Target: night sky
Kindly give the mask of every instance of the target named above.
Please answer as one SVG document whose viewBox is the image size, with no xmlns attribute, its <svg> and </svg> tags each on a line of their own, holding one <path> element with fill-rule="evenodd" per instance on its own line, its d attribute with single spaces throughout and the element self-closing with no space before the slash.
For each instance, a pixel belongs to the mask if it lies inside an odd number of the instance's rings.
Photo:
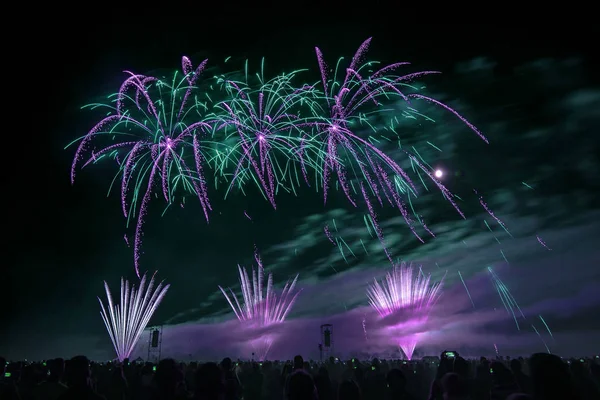
<svg viewBox="0 0 600 400">
<path fill-rule="evenodd" d="M 317 69 L 313 46 L 319 46 L 332 63 L 340 56 L 350 57 L 363 39 L 374 36 L 369 58 L 387 62 L 412 61 L 414 70 L 437 69 L 444 73 L 426 80 L 428 91 L 457 109 L 491 139 L 486 146 L 472 132 L 446 114 L 431 110 L 437 123 L 405 133 L 409 144 L 431 141 L 447 150 L 432 161 L 447 173 L 448 188 L 475 200 L 472 189 L 477 188 L 494 212 L 505 221 L 513 239 L 496 226 L 492 235 L 482 221 L 493 222 L 475 202 L 463 222 L 436 190 L 422 197 L 420 212 L 429 217 L 438 236 L 421 246 L 410 234 L 394 210 L 381 211 L 381 223 L 394 256 L 420 265 L 438 280 L 446 273 L 446 292 L 430 322 L 431 334 L 422 346 L 437 351 L 446 345 L 458 348 L 468 339 L 474 348 L 490 353 L 497 342 L 506 353 L 544 351 L 543 344 L 529 327 L 534 322 L 554 352 L 570 355 L 594 352 L 600 339 L 599 198 L 600 138 L 600 85 L 589 47 L 577 38 L 597 36 L 599 32 L 564 30 L 421 25 L 401 30 L 385 24 L 347 28 L 348 24 L 280 29 L 267 24 L 256 27 L 213 22 L 199 27 L 126 21 L 111 18 L 77 23 L 70 32 L 43 31 L 30 60 L 24 59 L 28 90 L 21 89 L 18 104 L 19 121 L 5 134 L 19 136 L 19 144 L 10 151 L 9 185 L 5 186 L 8 255 L 0 282 L 4 299 L 0 320 L 0 355 L 33 359 L 84 353 L 92 358 L 107 359 L 113 350 L 100 317 L 96 296 L 103 296 L 103 279 L 117 291 L 119 276 L 134 278 L 133 255 L 122 237 L 127 233 L 117 194 L 105 195 L 117 168 L 106 162 L 81 171 L 74 186 L 69 183 L 69 171 L 74 149 L 64 149 L 65 145 L 91 128 L 99 116 L 79 106 L 116 90 L 128 70 L 142 73 L 177 69 L 184 54 L 196 64 L 207 56 L 214 69 L 222 68 L 224 57 L 249 58 L 256 66 L 265 55 L 268 72 L 275 74 L 297 68 Z M 254 245 L 260 250 L 267 270 L 273 271 L 278 286 L 299 272 L 303 291 L 289 319 L 300 335 L 298 349 L 309 353 L 316 347 L 319 323 L 332 321 L 349 333 L 336 332 L 341 352 L 361 340 L 361 316 L 367 305 L 365 284 L 390 269 L 378 240 L 369 238 L 363 223 L 364 209 L 350 210 L 338 192 L 324 208 L 321 195 L 308 188 L 298 197 L 282 195 L 276 212 L 256 193 L 236 194 L 225 200 L 214 194 L 212 220 L 207 226 L 198 205 L 170 210 L 161 219 L 162 203 L 152 203 L 146 225 L 142 269 L 155 270 L 173 286 L 151 321 L 166 324 L 163 351 L 176 357 L 206 357 L 211 339 L 195 340 L 204 331 L 217 336 L 220 328 L 234 324 L 228 304 L 217 291 L 217 285 L 237 287 L 237 263 L 251 267 Z M 487 266 L 493 266 L 518 301 L 530 322 L 520 333 L 503 308 L 487 274 Z M 357 253 L 346 262 L 323 234 L 323 227 L 334 219 L 341 235 Z M 474 294 L 478 308 L 473 310 L 456 271 L 460 271 Z M 542 314 L 555 334 L 552 340 L 537 316 Z M 551 251 L 539 244 L 536 235 L 543 239 Z M 365 241 L 369 256 L 357 243 Z M 273 351 L 287 356 L 284 348 Z"/>
</svg>

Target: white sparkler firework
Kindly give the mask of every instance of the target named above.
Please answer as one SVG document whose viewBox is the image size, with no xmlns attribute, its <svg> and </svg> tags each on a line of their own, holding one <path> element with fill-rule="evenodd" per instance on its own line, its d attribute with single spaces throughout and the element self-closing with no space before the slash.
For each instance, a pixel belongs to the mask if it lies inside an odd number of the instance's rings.
<svg viewBox="0 0 600 400">
<path fill-rule="evenodd" d="M 101 315 L 115 349 L 118 359 L 122 361 L 129 357 L 153 314 L 164 297 L 170 285 L 163 285 L 162 281 L 153 292 L 154 274 L 146 288 L 146 274 L 141 279 L 137 289 L 127 281 L 121 278 L 120 303 L 115 305 L 112 299 L 111 293 L 107 283 L 104 283 L 108 304 L 108 312 L 100 298 L 98 297 L 101 307 Z"/>
<path fill-rule="evenodd" d="M 403 262 L 399 265 L 395 265 L 392 271 L 386 274 L 385 280 L 380 283 L 376 280 L 367 290 L 370 305 L 375 309 L 382 318 L 403 310 L 408 310 L 417 317 L 420 324 L 426 320 L 430 310 L 435 305 L 441 294 L 442 281 L 430 285 L 430 275 L 426 276 L 420 272 L 413 276 L 413 268 Z M 413 334 L 398 339 L 399 345 L 408 359 L 411 359 L 418 340 L 417 335 Z"/>
<path fill-rule="evenodd" d="M 229 289 L 230 294 L 220 286 L 219 287 L 239 321 L 253 328 L 261 328 L 283 323 L 301 291 L 293 293 L 299 274 L 290 282 L 286 283 L 280 296 L 276 295 L 273 285 L 273 278 L 272 273 L 268 274 L 266 293 L 263 294 L 264 268 L 259 260 L 258 271 L 252 269 L 252 282 L 250 279 L 246 268 L 238 267 L 243 300 L 243 304 L 240 303 L 236 295 Z M 274 340 L 271 335 L 263 335 L 260 346 L 254 345 L 260 360 L 265 358 Z"/>
</svg>

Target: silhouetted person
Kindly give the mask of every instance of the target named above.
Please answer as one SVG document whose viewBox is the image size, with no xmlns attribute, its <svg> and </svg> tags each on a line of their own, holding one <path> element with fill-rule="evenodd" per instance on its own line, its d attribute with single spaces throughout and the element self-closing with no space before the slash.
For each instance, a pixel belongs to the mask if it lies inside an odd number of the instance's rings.
<svg viewBox="0 0 600 400">
<path fill-rule="evenodd" d="M 128 384 L 125 378 L 123 368 L 120 364 L 113 367 L 111 375 L 109 379 L 109 384 L 104 393 L 108 400 L 127 400 L 129 391 Z"/>
<path fill-rule="evenodd" d="M 13 400 L 19 400 L 18 391 L 13 379 L 11 370 L 6 368 L 6 360 L 2 357 L 0 357 L 0 399 Z M 9 377 L 4 375 L 8 373 L 11 374 Z"/>
<path fill-rule="evenodd" d="M 441 385 L 443 397 L 444 400 L 461 400 L 469 398 L 469 392 L 466 380 L 457 373 L 447 373 L 442 377 L 441 381 Z"/>
<path fill-rule="evenodd" d="M 482 358 L 479 365 L 476 368 L 475 379 L 471 382 L 472 386 L 470 390 L 472 397 L 477 400 L 487 400 L 490 398 L 490 394 L 492 386 L 492 379 L 490 371 L 490 366 L 488 361 L 484 358 Z"/>
<path fill-rule="evenodd" d="M 600 399 L 600 391 L 598 387 L 592 378 L 585 365 L 585 362 L 579 360 L 571 363 L 571 373 L 573 377 L 573 381 L 575 385 L 579 390 L 580 395 L 583 400 L 595 400 Z"/>
<path fill-rule="evenodd" d="M 459 356 L 455 359 L 452 373 L 453 372 L 457 374 L 462 378 L 466 380 L 469 376 L 469 364 L 464 358 Z"/>
<path fill-rule="evenodd" d="M 64 370 L 65 366 L 64 361 L 62 358 L 47 361 L 48 374 L 45 380 L 36 386 L 33 391 L 33 398 L 36 400 L 56 400 L 68 390 L 67 386 L 62 383 L 61 380 L 64 374 Z"/>
<path fill-rule="evenodd" d="M 566 364 L 557 356 L 545 353 L 535 353 L 530 359 L 530 366 L 533 396 L 537 400 L 574 400 L 579 399 L 571 382 L 571 377 Z"/>
<path fill-rule="evenodd" d="M 92 387 L 91 382 L 91 373 L 89 360 L 84 356 L 76 356 L 67 362 L 65 370 L 68 384 L 68 389 L 64 394 L 59 397 L 59 400 L 106 400 L 104 397 L 97 394 Z"/>
<path fill-rule="evenodd" d="M 521 393 L 531 394 L 531 381 L 530 377 L 522 372 L 522 362 L 518 359 L 514 359 L 510 361 L 510 366 L 512 373 Z"/>
<path fill-rule="evenodd" d="M 300 370 L 300 371 L 304 370 L 304 361 L 302 355 L 296 355 L 293 360 L 293 363 L 290 369 L 286 363 L 282 371 L 283 384 L 284 392 L 284 398 L 286 397 L 289 390 L 289 380 L 291 376 L 295 371 Z"/>
<path fill-rule="evenodd" d="M 194 399 L 211 400 L 219 400 L 224 398 L 225 390 L 225 386 L 223 376 L 224 376 L 222 371 L 217 364 L 210 362 L 211 363 L 206 363 L 200 366 L 196 372 L 195 377 L 195 388 Z"/>
<path fill-rule="evenodd" d="M 304 369 L 304 361 L 302 356 L 301 355 L 297 355 L 294 357 L 293 364 L 293 370 L 299 370 Z"/>
<path fill-rule="evenodd" d="M 168 400 L 183 399 L 187 397 L 183 389 L 184 384 L 183 379 L 183 374 L 176 362 L 172 359 L 164 359 L 159 362 L 154 376 L 155 390 L 151 399 L 158 400 Z"/>
<path fill-rule="evenodd" d="M 319 400 L 333 400 L 333 394 L 332 385 L 327 368 L 322 366 L 319 369 L 316 376 L 314 378 L 314 382 L 317 392 Z"/>
<path fill-rule="evenodd" d="M 233 365 L 232 361 L 228 356 L 221 361 L 220 366 L 223 374 L 224 384 L 224 396 L 225 400 L 236 400 L 239 398 L 240 388 L 239 382 L 233 370 Z"/>
<path fill-rule="evenodd" d="M 262 388 L 264 379 L 263 375 L 260 370 L 258 363 L 254 362 L 251 366 L 246 378 L 244 380 L 244 400 L 260 400 L 262 393 Z"/>
<path fill-rule="evenodd" d="M 495 361 L 491 363 L 490 367 L 492 382 L 491 398 L 494 400 L 504 400 L 511 394 L 520 392 L 520 389 L 516 382 L 516 381 L 511 372 L 501 361 Z"/>
<path fill-rule="evenodd" d="M 33 365 L 24 365 L 21 369 L 21 373 L 19 381 L 17 385 L 18 389 L 19 397 L 23 400 L 33 400 L 33 391 L 36 384 L 36 376 Z"/>
<path fill-rule="evenodd" d="M 389 395 L 389 400 L 412 400 L 413 398 L 407 391 L 407 382 L 406 378 L 404 374 L 400 369 L 394 368 L 389 371 L 386 378 Z"/>
<path fill-rule="evenodd" d="M 340 383 L 338 390 L 338 394 L 337 399 L 340 400 L 362 400 L 362 397 L 360 389 L 356 382 L 352 380 L 345 380 Z"/>
<path fill-rule="evenodd" d="M 316 391 L 312 377 L 305 371 L 300 369 L 293 372 L 289 377 L 285 398 L 288 400 L 316 400 Z"/>
<path fill-rule="evenodd" d="M 150 399 L 154 393 L 153 382 L 153 364 L 149 362 L 145 363 L 140 372 L 138 392 L 138 398 L 143 400 Z"/>
</svg>

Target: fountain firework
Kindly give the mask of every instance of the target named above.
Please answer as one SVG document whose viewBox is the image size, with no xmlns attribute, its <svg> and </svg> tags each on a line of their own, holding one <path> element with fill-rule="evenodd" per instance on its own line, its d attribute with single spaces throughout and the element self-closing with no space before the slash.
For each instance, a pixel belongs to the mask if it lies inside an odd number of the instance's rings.
<svg viewBox="0 0 600 400">
<path fill-rule="evenodd" d="M 287 281 L 279 298 L 275 293 L 272 273 L 268 273 L 266 292 L 263 297 L 264 268 L 260 259 L 257 255 L 258 270 L 252 269 L 252 279 L 251 281 L 247 269 L 238 266 L 243 301 L 241 305 L 236 295 L 229 289 L 229 293 L 219 285 L 219 287 L 238 319 L 248 331 L 258 330 L 283 323 L 301 291 L 294 291 L 298 277 L 297 274 L 291 283 Z M 251 344 L 258 359 L 264 360 L 274 341 L 274 335 L 262 332 L 259 339 L 252 340 Z"/>
<path fill-rule="evenodd" d="M 154 291 L 154 274 L 146 288 L 146 275 L 143 275 L 138 288 L 121 278 L 120 304 L 114 304 L 108 284 L 104 282 L 108 305 L 107 309 L 100 298 L 98 298 L 101 306 L 101 315 L 115 349 L 119 362 L 128 359 L 150 319 L 167 292 L 170 285 L 165 285 L 161 282 Z"/>
<path fill-rule="evenodd" d="M 421 324 L 427 320 L 428 314 L 439 298 L 441 294 L 442 281 L 430 285 L 430 275 L 426 276 L 419 272 L 415 277 L 413 268 L 403 262 L 399 265 L 395 265 L 392 271 L 387 273 L 385 279 L 381 283 L 376 280 L 367 290 L 370 305 L 376 310 L 381 318 L 386 318 L 404 312 L 408 312 L 412 320 Z M 418 341 L 418 334 L 409 334 L 398 338 L 397 341 L 399 346 L 405 354 L 406 358 L 410 360 Z"/>
</svg>

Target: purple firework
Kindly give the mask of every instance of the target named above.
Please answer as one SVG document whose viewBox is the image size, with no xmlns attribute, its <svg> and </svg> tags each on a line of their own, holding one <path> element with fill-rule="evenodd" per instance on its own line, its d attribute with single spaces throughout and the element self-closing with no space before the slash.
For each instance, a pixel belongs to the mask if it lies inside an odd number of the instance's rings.
<svg viewBox="0 0 600 400">
<path fill-rule="evenodd" d="M 295 302 L 300 291 L 294 293 L 298 275 L 291 281 L 286 283 L 280 296 L 276 295 L 273 285 L 272 273 L 268 274 L 266 290 L 264 292 L 264 269 L 258 257 L 258 271 L 252 269 L 252 280 L 245 268 L 238 266 L 243 301 L 242 305 L 233 291 L 229 289 L 229 293 L 219 285 L 219 287 L 238 319 L 248 329 L 259 329 L 283 323 Z M 265 359 L 268 352 L 274 340 L 274 336 L 261 334 L 260 340 L 251 341 L 259 359 Z"/>
<path fill-rule="evenodd" d="M 416 319 L 409 321 L 417 325 L 425 322 L 430 311 L 440 297 L 443 280 L 434 284 L 430 284 L 430 275 L 426 276 L 419 272 L 414 275 L 414 269 L 403 262 L 399 265 L 395 265 L 392 271 L 387 273 L 385 279 L 381 283 L 376 280 L 367 290 L 370 305 L 376 310 L 381 318 L 385 318 L 401 312 L 407 312 Z M 398 338 L 398 343 L 407 358 L 411 359 L 418 340 L 418 335 L 412 334 Z"/>
<path fill-rule="evenodd" d="M 398 163 L 373 144 L 353 127 L 361 124 L 364 119 L 365 106 L 381 107 L 381 102 L 393 97 L 410 104 L 414 100 L 423 100 L 441 107 L 453 114 L 488 144 L 487 138 L 473 125 L 452 108 L 432 98 L 416 93 L 409 93 L 413 88 L 409 82 L 426 75 L 438 74 L 438 71 L 423 71 L 399 75 L 396 71 L 410 63 L 401 62 L 388 65 L 372 71 L 370 70 L 374 63 L 363 61 L 371 41 L 370 37 L 362 43 L 345 70 L 336 65 L 334 77 L 330 77 L 320 48 L 315 48 L 324 94 L 324 110 L 329 114 L 321 121 L 307 123 L 320 131 L 320 140 L 324 145 L 327 155 L 322 159 L 323 191 L 326 202 L 331 173 L 336 173 L 339 186 L 351 204 L 356 207 L 357 203 L 353 196 L 352 191 L 365 202 L 376 233 L 383 246 L 387 256 L 393 262 L 392 257 L 385 244 L 382 230 L 378 225 L 373 203 L 377 201 L 381 206 L 385 202 L 398 209 L 414 235 L 423 242 L 416 230 L 415 225 L 399 192 L 416 196 L 417 188 L 407 174 Z M 443 193 L 445 197 L 464 219 L 464 215 L 454 200 L 454 196 L 426 166 L 414 156 L 407 154 L 413 166 L 423 171 Z M 434 236 L 419 216 L 418 221 L 425 231 Z M 354 187 L 353 180 L 347 174 L 351 172 L 358 181 L 358 190 Z"/>
<path fill-rule="evenodd" d="M 182 73 L 176 71 L 171 82 L 153 77 L 131 73 L 108 104 L 91 104 L 92 109 L 102 107 L 109 110 L 108 114 L 80 139 L 71 168 L 71 183 L 75 178 L 77 167 L 83 167 L 108 158 L 114 159 L 119 167 L 121 200 L 123 214 L 128 220 L 137 214 L 134 248 L 134 260 L 136 272 L 140 278 L 139 259 L 141 251 L 142 229 L 149 202 L 153 195 L 161 195 L 170 206 L 175 200 L 174 191 L 177 187 L 198 197 L 207 220 L 211 208 L 206 189 L 202 166 L 203 162 L 198 136 L 210 129 L 208 124 L 197 119 L 195 103 L 189 99 L 197 92 L 196 82 L 207 63 L 206 59 L 194 70 L 188 57 L 182 57 Z M 192 160 L 185 157 L 186 152 L 193 154 Z"/>
<path fill-rule="evenodd" d="M 100 297 L 98 299 L 101 306 L 101 315 L 115 349 L 119 361 L 129 358 L 150 319 L 167 292 L 170 285 L 165 285 L 161 282 L 154 290 L 154 275 L 146 287 L 146 275 L 143 275 L 138 288 L 121 278 L 120 304 L 114 304 L 108 284 L 104 283 L 108 304 L 106 309 Z"/>
</svg>

